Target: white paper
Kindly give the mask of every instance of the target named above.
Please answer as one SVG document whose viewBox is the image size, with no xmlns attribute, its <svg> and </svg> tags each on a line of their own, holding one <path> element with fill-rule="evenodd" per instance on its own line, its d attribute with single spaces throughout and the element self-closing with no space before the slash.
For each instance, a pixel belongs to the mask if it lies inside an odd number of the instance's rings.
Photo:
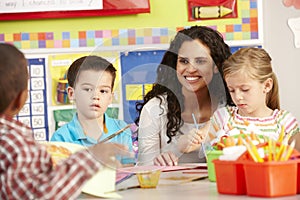
<svg viewBox="0 0 300 200">
<path fill-rule="evenodd" d="M 1 0 L 0 3 L 0 13 L 16 13 L 29 12 L 56 11 L 89 10 L 94 10 L 103 9 L 103 0 Z"/>
<path fill-rule="evenodd" d="M 288 19 L 288 24 L 294 35 L 294 43 L 296 48 L 300 48 L 300 17 L 298 18 L 292 18 Z"/>
<path fill-rule="evenodd" d="M 99 170 L 90 180 L 86 182 L 82 189 L 82 192 L 88 194 L 99 197 L 106 198 L 112 198 L 117 199 L 121 198 L 121 196 L 115 192 L 115 190 L 116 170 L 111 168 L 105 168 L 100 170 Z M 85 148 L 85 147 L 80 145 L 66 142 L 47 142 L 51 144 L 64 147 L 71 151 L 73 153 L 74 153 Z M 42 144 L 46 144 L 48 143 L 46 142 L 42 142 Z"/>
</svg>

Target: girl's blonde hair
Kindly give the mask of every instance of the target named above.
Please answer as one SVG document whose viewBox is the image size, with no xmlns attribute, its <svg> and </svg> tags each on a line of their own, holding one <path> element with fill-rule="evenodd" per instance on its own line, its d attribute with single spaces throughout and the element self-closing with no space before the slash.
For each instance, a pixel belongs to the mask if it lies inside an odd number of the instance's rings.
<svg viewBox="0 0 300 200">
<path fill-rule="evenodd" d="M 272 60 L 268 53 L 264 49 L 258 48 L 251 47 L 247 48 L 242 48 L 240 49 L 232 55 L 224 62 L 223 66 L 224 80 L 228 76 L 233 74 L 239 72 L 246 74 L 251 78 L 257 80 L 262 83 L 270 77 L 273 81 L 273 86 L 271 90 L 267 93 L 266 100 L 266 104 L 269 108 L 273 109 L 280 109 L 279 95 L 279 91 L 277 78 L 275 74 L 272 69 L 271 60 Z"/>
</svg>

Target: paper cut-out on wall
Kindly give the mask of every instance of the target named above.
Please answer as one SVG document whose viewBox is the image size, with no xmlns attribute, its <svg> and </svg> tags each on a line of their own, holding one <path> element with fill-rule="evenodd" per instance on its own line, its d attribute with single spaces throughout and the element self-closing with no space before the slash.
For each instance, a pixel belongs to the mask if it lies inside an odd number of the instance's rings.
<svg viewBox="0 0 300 200">
<path fill-rule="evenodd" d="M 287 7 L 293 6 L 297 9 L 300 9 L 300 0 L 282 0 L 283 4 Z"/>
<path fill-rule="evenodd" d="M 296 48 L 300 48 L 300 17 L 298 18 L 292 18 L 288 19 L 288 24 L 294 35 L 294 40 L 295 46 Z"/>
<path fill-rule="evenodd" d="M 188 16 L 189 21 L 217 19 L 230 18 L 236 18 L 237 16 L 237 1 L 235 0 L 187 0 L 188 8 Z"/>
<path fill-rule="evenodd" d="M 223 6 L 195 6 L 193 9 L 193 16 L 195 19 L 202 18 L 217 18 L 222 17 L 231 13 L 232 13 L 232 10 Z"/>
</svg>

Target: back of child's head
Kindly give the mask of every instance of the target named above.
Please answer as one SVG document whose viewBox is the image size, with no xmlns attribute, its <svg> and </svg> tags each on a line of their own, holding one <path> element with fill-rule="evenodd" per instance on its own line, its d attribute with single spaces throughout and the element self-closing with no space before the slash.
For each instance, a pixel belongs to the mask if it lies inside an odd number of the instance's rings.
<svg viewBox="0 0 300 200">
<path fill-rule="evenodd" d="M 266 102 L 267 106 L 272 109 L 280 109 L 278 83 L 277 78 L 275 74 L 272 69 L 271 58 L 269 54 L 265 50 L 261 48 L 250 47 L 248 48 L 242 48 L 237 51 L 226 60 L 223 65 L 223 70 L 225 81 L 227 77 L 233 75 L 237 73 L 241 73 L 245 75 L 254 80 L 258 80 L 261 84 L 269 78 L 273 79 L 273 87 L 267 95 Z"/>
<path fill-rule="evenodd" d="M 27 88 L 28 80 L 28 76 L 27 61 L 23 53 L 14 46 L 10 44 L 0 43 L 0 114 L 4 113 L 4 112 L 10 104 L 13 101 L 17 98 L 19 94 Z"/>
<path fill-rule="evenodd" d="M 114 84 L 116 76 L 116 70 L 113 65 L 113 64 L 108 61 L 105 59 L 99 56 L 92 55 L 90 56 L 86 56 L 79 58 L 72 63 L 69 68 L 67 72 L 67 77 L 69 86 L 73 88 L 76 86 L 77 78 L 80 78 L 80 75 L 81 71 L 92 70 L 97 72 L 100 71 L 104 71 L 109 72 L 112 76 L 112 89 L 114 86 Z"/>
</svg>

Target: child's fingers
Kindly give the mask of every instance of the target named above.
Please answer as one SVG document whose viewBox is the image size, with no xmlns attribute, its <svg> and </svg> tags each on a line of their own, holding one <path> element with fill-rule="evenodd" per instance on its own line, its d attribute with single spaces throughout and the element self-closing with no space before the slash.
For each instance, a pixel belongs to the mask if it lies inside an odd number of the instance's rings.
<svg viewBox="0 0 300 200">
<path fill-rule="evenodd" d="M 114 143 L 110 143 L 112 144 L 115 151 L 115 153 L 114 151 L 115 155 L 119 155 L 129 157 L 134 157 L 134 153 L 129 151 L 128 147 L 120 144 Z"/>
<path fill-rule="evenodd" d="M 130 152 L 126 146 L 120 144 L 112 143 L 101 143 L 92 146 L 87 149 L 95 158 L 97 160 L 101 163 L 110 167 L 112 167 L 114 168 L 120 165 L 121 164 L 117 161 L 116 156 L 123 156 L 135 158 L 133 152 Z"/>
<path fill-rule="evenodd" d="M 113 156 L 108 159 L 104 161 L 104 164 L 107 166 L 114 168 L 118 168 L 122 166 L 122 163 L 121 165 L 120 161 L 117 160 L 115 156 Z"/>
</svg>

